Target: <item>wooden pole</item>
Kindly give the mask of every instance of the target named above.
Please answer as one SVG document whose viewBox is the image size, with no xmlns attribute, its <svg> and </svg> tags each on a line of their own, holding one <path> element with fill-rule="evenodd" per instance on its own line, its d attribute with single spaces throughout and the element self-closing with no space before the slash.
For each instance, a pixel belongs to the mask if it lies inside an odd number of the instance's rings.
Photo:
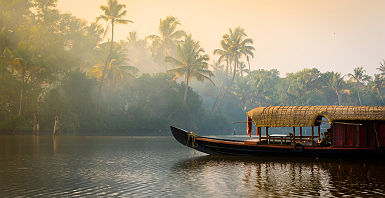
<svg viewBox="0 0 385 198">
<path fill-rule="evenodd" d="M 295 127 L 293 127 L 293 139 L 292 144 L 295 145 Z"/>
<path fill-rule="evenodd" d="M 36 128 L 37 122 L 36 113 L 34 113 L 34 118 L 33 131 L 33 135 L 36 135 L 37 131 L 37 126 Z"/>
<path fill-rule="evenodd" d="M 53 135 L 54 139 L 55 138 L 57 127 L 58 121 L 58 117 L 56 114 L 54 121 Z"/>
<path fill-rule="evenodd" d="M 302 127 L 300 127 L 300 133 L 299 134 L 301 140 L 302 138 Z"/>
<path fill-rule="evenodd" d="M 268 134 L 268 127 L 265 127 L 266 131 L 266 137 L 268 138 L 267 141 L 268 139 L 268 143 L 269 145 L 270 141 Z"/>
<path fill-rule="evenodd" d="M 314 126 L 312 126 L 312 133 L 311 137 L 312 143 L 312 147 L 314 147 Z"/>
<path fill-rule="evenodd" d="M 258 127 L 257 130 L 258 135 L 259 133 L 259 143 L 261 143 L 261 127 Z"/>
<path fill-rule="evenodd" d="M 34 120 L 33 131 L 33 135 L 34 135 L 38 136 L 39 134 L 39 126 L 40 128 L 38 119 L 35 112 L 34 114 Z"/>
<path fill-rule="evenodd" d="M 318 143 L 320 140 L 320 128 L 321 126 L 319 124 L 318 129 Z"/>
</svg>

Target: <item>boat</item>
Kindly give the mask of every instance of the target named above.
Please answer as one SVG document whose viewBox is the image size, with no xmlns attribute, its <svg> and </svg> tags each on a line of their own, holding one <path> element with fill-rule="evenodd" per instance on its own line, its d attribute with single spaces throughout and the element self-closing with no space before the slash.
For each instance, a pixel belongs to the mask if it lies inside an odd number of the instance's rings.
<svg viewBox="0 0 385 198">
<path fill-rule="evenodd" d="M 255 156 L 266 155 L 301 156 L 332 157 L 346 158 L 351 157 L 366 157 L 385 158 L 385 106 L 270 106 L 268 107 L 258 107 L 247 112 L 247 125 L 247 133 L 250 138 L 245 140 L 234 140 L 200 136 L 191 131 L 185 130 L 170 125 L 171 131 L 175 139 L 182 144 L 201 152 L 212 155 L 242 155 Z M 269 134 L 269 129 L 276 128 L 289 129 L 286 134 Z M 252 128 L 253 123 L 257 130 L 256 138 L 252 138 Z M 321 123 L 329 124 L 329 128 L 321 132 Z M 307 135 L 303 134 L 303 128 L 311 129 L 311 135 Z"/>
</svg>

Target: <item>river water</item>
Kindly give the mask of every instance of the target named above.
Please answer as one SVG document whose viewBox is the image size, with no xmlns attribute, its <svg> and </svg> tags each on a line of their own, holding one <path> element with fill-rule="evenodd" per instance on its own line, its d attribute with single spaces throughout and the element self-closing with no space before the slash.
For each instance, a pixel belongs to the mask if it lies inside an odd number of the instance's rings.
<svg viewBox="0 0 385 198">
<path fill-rule="evenodd" d="M 192 150 L 176 142 L 171 136 L 161 137 L 77 137 L 58 136 L 55 140 L 50 137 L 16 136 L 0 136 L 0 197 L 15 197 L 19 196 L 30 197 L 36 196 L 51 197 L 87 197 L 104 196 L 139 197 L 244 197 L 269 196 L 300 197 L 305 196 L 340 197 L 345 195 L 365 197 L 385 196 L 385 163 L 377 160 L 348 160 L 330 159 L 257 157 L 221 157 L 209 156 Z"/>
</svg>

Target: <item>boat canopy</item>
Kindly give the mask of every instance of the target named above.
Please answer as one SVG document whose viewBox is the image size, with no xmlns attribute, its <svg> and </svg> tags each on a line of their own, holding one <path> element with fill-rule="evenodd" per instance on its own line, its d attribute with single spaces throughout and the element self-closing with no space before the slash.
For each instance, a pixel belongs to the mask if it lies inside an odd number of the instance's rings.
<svg viewBox="0 0 385 198">
<path fill-rule="evenodd" d="M 251 110 L 247 112 L 248 117 L 252 119 L 257 127 L 308 127 L 315 126 L 317 117 L 318 118 L 321 116 L 327 118 L 330 124 L 335 121 L 381 120 L 385 120 L 385 106 L 271 106 L 267 107 L 259 107 Z"/>
</svg>

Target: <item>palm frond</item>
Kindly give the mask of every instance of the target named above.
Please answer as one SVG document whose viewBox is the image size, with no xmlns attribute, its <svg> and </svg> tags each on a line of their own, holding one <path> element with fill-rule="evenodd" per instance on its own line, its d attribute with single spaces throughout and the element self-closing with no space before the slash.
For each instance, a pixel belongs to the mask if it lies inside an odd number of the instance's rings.
<svg viewBox="0 0 385 198">
<path fill-rule="evenodd" d="M 184 64 L 182 62 L 170 56 L 167 56 L 165 59 L 166 63 L 169 63 L 177 66 L 181 66 Z"/>
</svg>

